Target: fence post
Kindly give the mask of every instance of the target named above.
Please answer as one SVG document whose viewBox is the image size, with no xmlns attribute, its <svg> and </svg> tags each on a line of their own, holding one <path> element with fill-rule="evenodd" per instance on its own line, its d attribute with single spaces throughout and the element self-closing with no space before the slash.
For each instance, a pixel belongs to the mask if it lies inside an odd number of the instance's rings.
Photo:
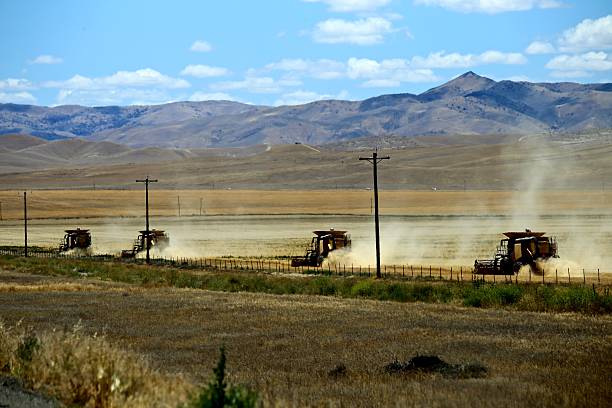
<svg viewBox="0 0 612 408">
<path fill-rule="evenodd" d="M 587 284 L 586 283 L 585 270 L 583 267 L 583 285 Z"/>
<path fill-rule="evenodd" d="M 558 284 L 558 271 L 556 267 L 555 272 L 555 284 Z"/>
<path fill-rule="evenodd" d="M 545 282 L 545 269 L 543 269 L 542 272 L 542 283 L 544 286 Z"/>
<path fill-rule="evenodd" d="M 420 269 L 420 276 L 422 279 L 423 273 L 423 268 L 421 264 Z"/>
<path fill-rule="evenodd" d="M 571 283 L 570 268 L 568 268 L 568 283 Z"/>
<path fill-rule="evenodd" d="M 600 284 L 600 270 L 598 267 L 597 272 L 598 284 Z"/>
<path fill-rule="evenodd" d="M 431 279 L 432 275 L 432 268 L 430 264 L 429 269 L 429 276 Z"/>
<path fill-rule="evenodd" d="M 460 268 L 460 276 L 462 282 L 463 280 L 462 265 Z"/>
<path fill-rule="evenodd" d="M 453 278 L 453 269 L 451 265 L 450 270 L 450 279 L 452 282 Z"/>
<path fill-rule="evenodd" d="M 414 277 L 414 274 L 413 267 L 414 266 L 410 265 L 411 273 L 411 277 Z"/>
<path fill-rule="evenodd" d="M 402 265 L 402 277 L 406 276 L 405 275 L 404 273 L 405 271 L 405 265 Z"/>
</svg>

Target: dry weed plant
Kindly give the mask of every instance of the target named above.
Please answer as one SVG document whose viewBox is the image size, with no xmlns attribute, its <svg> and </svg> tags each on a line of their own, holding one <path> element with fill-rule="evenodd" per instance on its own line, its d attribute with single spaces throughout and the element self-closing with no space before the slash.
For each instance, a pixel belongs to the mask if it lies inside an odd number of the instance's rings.
<svg viewBox="0 0 612 408">
<path fill-rule="evenodd" d="M 175 407 L 179 404 L 185 402 L 194 389 L 193 385 L 182 376 L 172 376 L 164 375 L 152 368 L 146 360 L 139 356 L 113 347 L 104 336 L 88 336 L 83 333 L 82 327 L 79 323 L 70 329 L 48 331 L 38 334 L 20 324 L 10 327 L 0 321 L 0 367 L 3 371 L 21 378 L 28 388 L 42 392 L 57 399 L 68 406 L 74 405 L 101 408 L 124 407 Z"/>
</svg>

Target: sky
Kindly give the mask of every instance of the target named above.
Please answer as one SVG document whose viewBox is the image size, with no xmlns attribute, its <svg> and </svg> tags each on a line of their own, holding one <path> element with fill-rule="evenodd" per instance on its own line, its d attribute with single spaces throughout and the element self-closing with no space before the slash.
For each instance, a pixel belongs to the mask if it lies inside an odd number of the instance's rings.
<svg viewBox="0 0 612 408">
<path fill-rule="evenodd" d="M 424 92 L 470 70 L 495 80 L 522 80 L 534 82 L 612 82 L 612 0 L 225 0 L 221 1 L 59 0 L 0 0 L 0 102 L 51 106 L 79 104 L 87 106 L 157 104 L 175 101 L 228 100 L 271 106 L 300 104 L 323 99 L 360 100 L 383 94 Z"/>
</svg>

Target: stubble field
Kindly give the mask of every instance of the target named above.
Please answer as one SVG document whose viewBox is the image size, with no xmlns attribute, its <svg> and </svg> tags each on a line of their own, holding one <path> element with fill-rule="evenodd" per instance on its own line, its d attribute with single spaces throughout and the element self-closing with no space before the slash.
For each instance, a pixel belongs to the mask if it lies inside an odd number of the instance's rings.
<svg viewBox="0 0 612 408">
<path fill-rule="evenodd" d="M 19 320 L 39 331 L 71 326 L 80 321 L 89 333 L 105 333 L 113 343 L 145 356 L 164 373 L 183 373 L 194 383 L 205 382 L 216 359 L 219 346 L 225 344 L 228 351 L 230 381 L 256 387 L 268 404 L 279 406 L 595 406 L 607 406 L 611 396 L 608 382 L 612 365 L 612 321 L 608 315 L 596 317 L 572 314 L 531 313 L 503 310 L 477 310 L 447 305 L 383 302 L 311 296 L 281 296 L 246 293 L 224 293 L 195 290 L 145 287 L 19 274 L 4 271 L 0 275 L 3 282 L 12 282 L 0 291 L 1 317 L 7 324 L 14 324 Z M 452 364 L 479 363 L 489 370 L 484 378 L 465 379 L 447 378 L 438 374 L 388 374 L 382 368 L 395 359 L 405 361 L 417 354 L 435 354 Z M 339 365 L 346 366 L 346 375 L 335 376 L 328 374 Z"/>
<path fill-rule="evenodd" d="M 81 321 L 88 333 L 104 333 L 114 345 L 145 356 L 163 373 L 184 373 L 191 385 L 205 383 L 217 358 L 220 344 L 227 345 L 230 380 L 257 389 L 268 406 L 607 406 L 611 397 L 608 384 L 612 371 L 612 321 L 609 315 L 592 316 L 572 313 L 535 313 L 504 309 L 474 309 L 452 304 L 405 303 L 302 295 L 276 295 L 261 293 L 232 293 L 103 282 L 86 278 L 46 277 L 4 270 L 0 272 L 0 319 L 10 326 L 21 321 L 38 332 L 71 326 Z M 610 265 L 612 193 L 599 191 L 550 191 L 538 193 L 471 191 L 462 192 L 386 191 L 381 194 L 383 263 L 470 265 L 474 258 L 492 254 L 501 232 L 511 229 L 541 229 L 559 237 L 562 260 L 583 255 L 594 267 Z M 310 191 L 152 190 L 152 227 L 166 229 L 184 256 L 274 257 L 301 254 L 313 229 L 332 227 L 351 231 L 354 253 L 364 255 L 344 262 L 373 263 L 372 242 L 371 191 Z M 55 246 L 65 228 L 92 228 L 95 246 L 103 253 L 127 247 L 143 225 L 143 190 L 35 190 L 28 191 L 31 245 Z M 418 354 L 435 354 L 451 364 L 480 363 L 488 369 L 486 377 L 466 379 L 448 378 L 440 374 L 388 374 L 383 367 L 394 360 L 406 361 Z M 21 245 L 22 238 L 21 204 L 19 191 L 2 191 L 2 245 Z M 345 375 L 329 375 L 336 367 L 346 366 Z M 178 217 L 178 196 L 182 215 Z"/>
</svg>

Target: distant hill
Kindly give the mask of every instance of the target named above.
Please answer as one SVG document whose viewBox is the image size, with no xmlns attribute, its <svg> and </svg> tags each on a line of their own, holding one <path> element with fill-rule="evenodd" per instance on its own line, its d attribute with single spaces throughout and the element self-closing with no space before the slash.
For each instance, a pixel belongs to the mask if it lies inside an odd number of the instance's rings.
<svg viewBox="0 0 612 408">
<path fill-rule="evenodd" d="M 0 133 L 23 133 L 50 139 L 79 137 L 87 140 L 113 142 L 135 147 L 193 148 L 204 147 L 232 147 L 301 142 L 313 144 L 348 141 L 358 138 L 388 136 L 465 135 L 521 135 L 539 133 L 573 133 L 593 129 L 612 128 L 612 84 L 538 83 L 493 80 L 469 72 L 422 94 L 390 94 L 359 101 L 324 100 L 302 105 L 274 107 L 256 106 L 227 101 L 181 102 L 153 106 L 103 107 L 61 106 L 51 108 L 26 105 L 0 104 Z"/>
<path fill-rule="evenodd" d="M 266 146 L 255 146 L 247 148 L 177 149 L 171 149 L 155 147 L 132 148 L 127 146 L 105 141 L 99 142 L 76 138 L 48 141 L 37 137 L 26 135 L 0 135 L 0 174 L 24 172 L 56 168 L 81 168 L 89 166 L 95 166 L 119 164 L 140 164 L 145 165 L 166 162 L 176 162 L 189 158 L 222 157 L 246 157 L 260 153 L 266 150 Z"/>
</svg>

